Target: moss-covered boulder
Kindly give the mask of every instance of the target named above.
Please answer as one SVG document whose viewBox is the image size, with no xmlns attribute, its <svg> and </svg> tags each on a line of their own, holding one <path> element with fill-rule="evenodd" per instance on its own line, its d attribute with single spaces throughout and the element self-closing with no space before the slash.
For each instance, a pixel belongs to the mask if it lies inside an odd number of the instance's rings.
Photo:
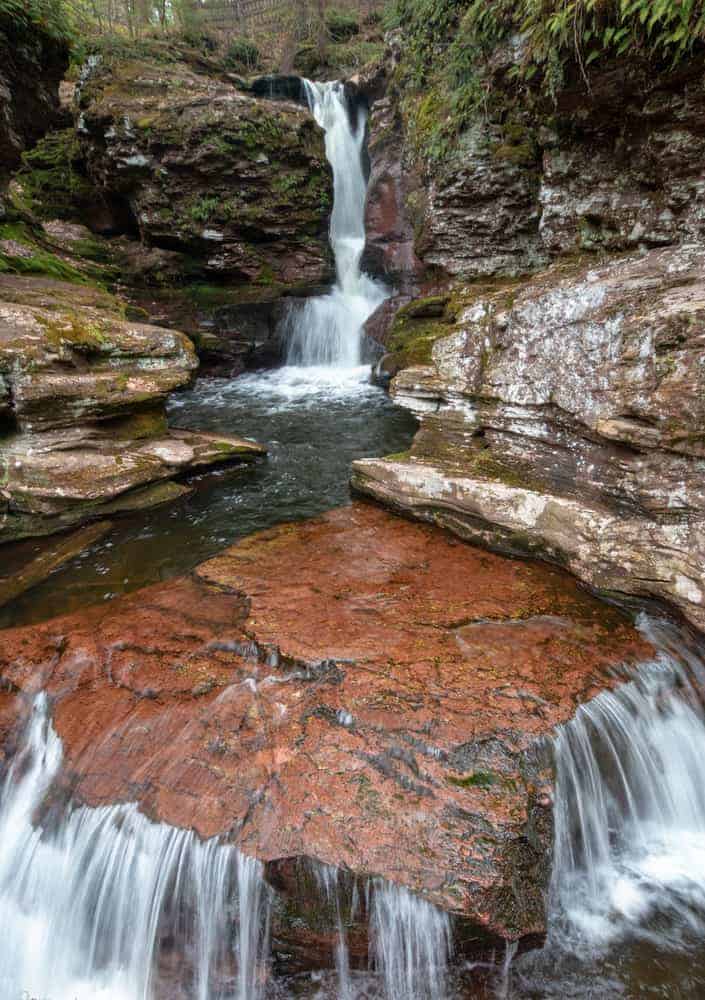
<svg viewBox="0 0 705 1000">
<path fill-rule="evenodd" d="M 327 234 L 332 198 L 332 176 L 324 154 L 323 134 L 303 104 L 260 99 L 217 77 L 201 74 L 182 62 L 102 58 L 80 89 L 78 128 L 90 178 L 107 199 L 121 208 L 144 243 L 181 253 L 183 275 L 272 284 L 326 280 L 331 272 Z"/>
</svg>

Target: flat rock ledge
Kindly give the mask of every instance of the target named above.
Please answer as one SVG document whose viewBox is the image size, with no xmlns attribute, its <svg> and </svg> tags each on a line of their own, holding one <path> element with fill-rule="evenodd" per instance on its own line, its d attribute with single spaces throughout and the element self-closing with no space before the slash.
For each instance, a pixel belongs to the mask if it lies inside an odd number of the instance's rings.
<svg viewBox="0 0 705 1000">
<path fill-rule="evenodd" d="M 262 445 L 230 436 L 168 429 L 164 405 L 171 392 L 188 384 L 198 364 L 193 345 L 183 333 L 127 319 L 120 301 L 100 288 L 45 279 L 0 274 L 0 542 L 47 534 L 90 520 L 174 500 L 186 491 L 170 478 L 224 462 L 248 463 L 267 453 Z"/>
<path fill-rule="evenodd" d="M 408 455 L 357 461 L 353 468 L 353 488 L 408 514 L 445 525 L 466 540 L 506 552 L 539 556 L 568 568 L 591 587 L 606 594 L 671 604 L 697 629 L 705 630 L 705 431 L 705 247 L 694 244 L 613 258 L 596 266 L 594 260 L 565 262 L 530 278 L 494 289 L 466 287 L 455 292 L 459 305 L 454 323 L 441 326 L 427 365 L 415 363 L 398 373 L 391 383 L 392 398 L 415 411 L 421 423 Z M 423 302 L 405 308 L 420 313 Z"/>
<path fill-rule="evenodd" d="M 247 853 L 261 858 L 275 887 L 292 885 L 291 867 L 313 858 L 359 876 L 385 876 L 455 914 L 465 945 L 542 933 L 551 843 L 551 773 L 544 737 L 574 713 L 576 705 L 614 682 L 617 670 L 649 658 L 653 651 L 621 613 L 580 591 L 571 576 L 542 564 L 511 560 L 468 546 L 442 530 L 397 517 L 375 506 L 357 503 L 304 523 L 283 526 L 250 536 L 185 577 L 36 626 L 4 631 L 0 648 L 0 733 L 9 756 L 33 692 L 48 690 L 56 729 L 64 742 L 66 793 L 92 805 L 135 799 L 148 815 L 208 836 L 225 835 Z M 298 933 L 293 903 L 274 934 L 292 943 Z"/>
</svg>

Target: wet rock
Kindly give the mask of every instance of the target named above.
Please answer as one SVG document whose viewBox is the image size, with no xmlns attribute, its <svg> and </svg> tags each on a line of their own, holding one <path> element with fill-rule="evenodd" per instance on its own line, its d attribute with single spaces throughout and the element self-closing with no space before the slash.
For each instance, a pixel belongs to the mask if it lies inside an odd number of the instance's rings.
<svg viewBox="0 0 705 1000">
<path fill-rule="evenodd" d="M 411 523 L 371 506 L 357 504 L 304 523 L 255 534 L 201 566 L 194 575 L 38 626 L 2 632 L 0 668 L 9 690 L 49 690 L 57 731 L 66 744 L 66 779 L 78 799 L 97 804 L 136 798 L 147 813 L 208 836 L 226 832 L 244 851 L 267 862 L 271 878 L 292 885 L 291 859 L 315 859 L 362 875 L 383 875 L 458 915 L 469 940 L 542 932 L 550 840 L 550 811 L 545 809 L 547 769 L 537 750 L 541 738 L 611 679 L 615 666 L 649 656 L 649 648 L 620 614 L 580 592 L 569 577 L 553 568 L 507 560 L 464 545 L 436 528 Z M 7 695 L 0 703 L 0 722 L 8 732 L 25 702 Z M 277 924 L 277 936 L 294 955 L 296 919 Z"/>
<path fill-rule="evenodd" d="M 45 580 L 56 570 L 88 548 L 103 537 L 112 527 L 111 522 L 102 521 L 53 542 L 29 560 L 15 573 L 10 576 L 0 577 L 0 608 Z"/>
<path fill-rule="evenodd" d="M 527 282 L 478 295 L 471 287 L 455 324 L 431 348 L 431 363 L 402 370 L 393 383 L 392 394 L 421 417 L 422 423 L 407 461 L 366 460 L 355 463 L 353 482 L 357 489 L 405 511 L 446 525 L 466 538 L 511 552 L 528 552 L 564 564 L 592 586 L 608 592 L 670 601 L 695 625 L 704 628 L 705 494 L 702 489 L 704 396 L 702 369 L 705 329 L 705 252 L 700 244 L 620 259 L 593 269 L 573 263 L 557 267 Z"/>
<path fill-rule="evenodd" d="M 145 491 L 146 487 L 192 470 L 225 462 L 250 462 L 265 452 L 261 446 L 232 437 L 167 430 L 164 405 L 169 392 L 188 383 L 198 363 L 193 346 L 183 333 L 126 320 L 119 302 L 103 290 L 44 279 L 0 275 L 0 503 L 0 541 L 47 533 L 113 512 L 166 501 L 169 490 Z M 173 485 L 172 497 L 184 491 Z"/>
<path fill-rule="evenodd" d="M 414 222 L 422 212 L 425 196 L 419 172 L 405 146 L 403 127 L 399 110 L 391 97 L 381 97 L 372 104 L 370 112 L 368 149 L 371 167 L 365 213 L 366 243 L 362 266 L 372 274 L 380 275 L 406 293 L 417 289 L 425 269 L 417 254 Z"/>
</svg>

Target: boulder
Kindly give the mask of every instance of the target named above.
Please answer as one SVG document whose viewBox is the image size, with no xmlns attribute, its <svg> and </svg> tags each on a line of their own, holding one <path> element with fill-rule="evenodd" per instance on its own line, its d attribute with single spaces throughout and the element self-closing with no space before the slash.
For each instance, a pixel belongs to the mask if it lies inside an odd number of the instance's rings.
<svg viewBox="0 0 705 1000">
<path fill-rule="evenodd" d="M 182 273 L 187 277 L 205 273 L 214 279 L 265 284 L 319 282 L 331 275 L 328 222 L 332 201 L 332 175 L 325 156 L 323 135 L 304 104 L 256 97 L 219 78 L 201 73 L 180 61 L 105 58 L 94 65 L 80 88 L 78 127 L 90 179 L 110 202 L 124 207 L 143 243 L 182 254 Z"/>
<path fill-rule="evenodd" d="M 651 656 L 651 650 L 621 613 L 582 593 L 567 574 L 538 564 L 508 560 L 465 546 L 441 530 L 395 518 L 376 506 L 356 504 L 302 524 L 286 525 L 251 536 L 198 568 L 194 574 L 44 624 L 3 632 L 0 664 L 6 692 L 49 691 L 55 726 L 64 743 L 67 786 L 78 800 L 95 805 L 136 799 L 147 814 L 208 836 L 226 833 L 244 852 L 262 859 L 275 886 L 291 882 L 291 865 L 306 859 L 342 867 L 352 876 L 379 875 L 405 886 L 458 917 L 458 932 L 468 949 L 543 931 L 551 837 L 550 770 L 540 750 L 542 738 L 573 713 L 577 704 L 614 680 L 614 668 Z M 26 700 L 0 696 L 0 730 L 10 733 Z M 275 934 L 292 948 L 302 923 L 293 919 Z"/>
</svg>

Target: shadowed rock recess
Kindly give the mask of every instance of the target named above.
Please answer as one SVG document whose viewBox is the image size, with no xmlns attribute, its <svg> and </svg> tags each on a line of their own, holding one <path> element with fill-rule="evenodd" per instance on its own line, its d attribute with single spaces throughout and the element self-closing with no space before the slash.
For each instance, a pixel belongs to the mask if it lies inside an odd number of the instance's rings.
<svg viewBox="0 0 705 1000">
<path fill-rule="evenodd" d="M 5 631 L 0 658 L 6 693 L 2 698 L 2 718 L 6 732 L 31 691 L 48 690 L 56 729 L 64 743 L 66 790 L 90 805 L 136 799 L 147 814 L 210 836 L 226 832 L 243 851 L 267 861 L 274 884 L 287 883 L 287 859 L 306 857 L 399 882 L 460 917 L 459 937 L 475 949 L 493 935 L 516 937 L 542 932 L 551 840 L 549 770 L 540 753 L 540 738 L 573 714 L 576 704 L 611 682 L 613 668 L 648 657 L 650 649 L 621 615 L 580 592 L 567 574 L 535 564 L 514 562 L 466 546 L 436 528 L 411 524 L 368 505 L 356 504 L 300 525 L 287 525 L 251 536 L 198 568 L 194 575 L 36 627 Z M 295 924 L 280 931 L 296 940 Z"/>
</svg>

